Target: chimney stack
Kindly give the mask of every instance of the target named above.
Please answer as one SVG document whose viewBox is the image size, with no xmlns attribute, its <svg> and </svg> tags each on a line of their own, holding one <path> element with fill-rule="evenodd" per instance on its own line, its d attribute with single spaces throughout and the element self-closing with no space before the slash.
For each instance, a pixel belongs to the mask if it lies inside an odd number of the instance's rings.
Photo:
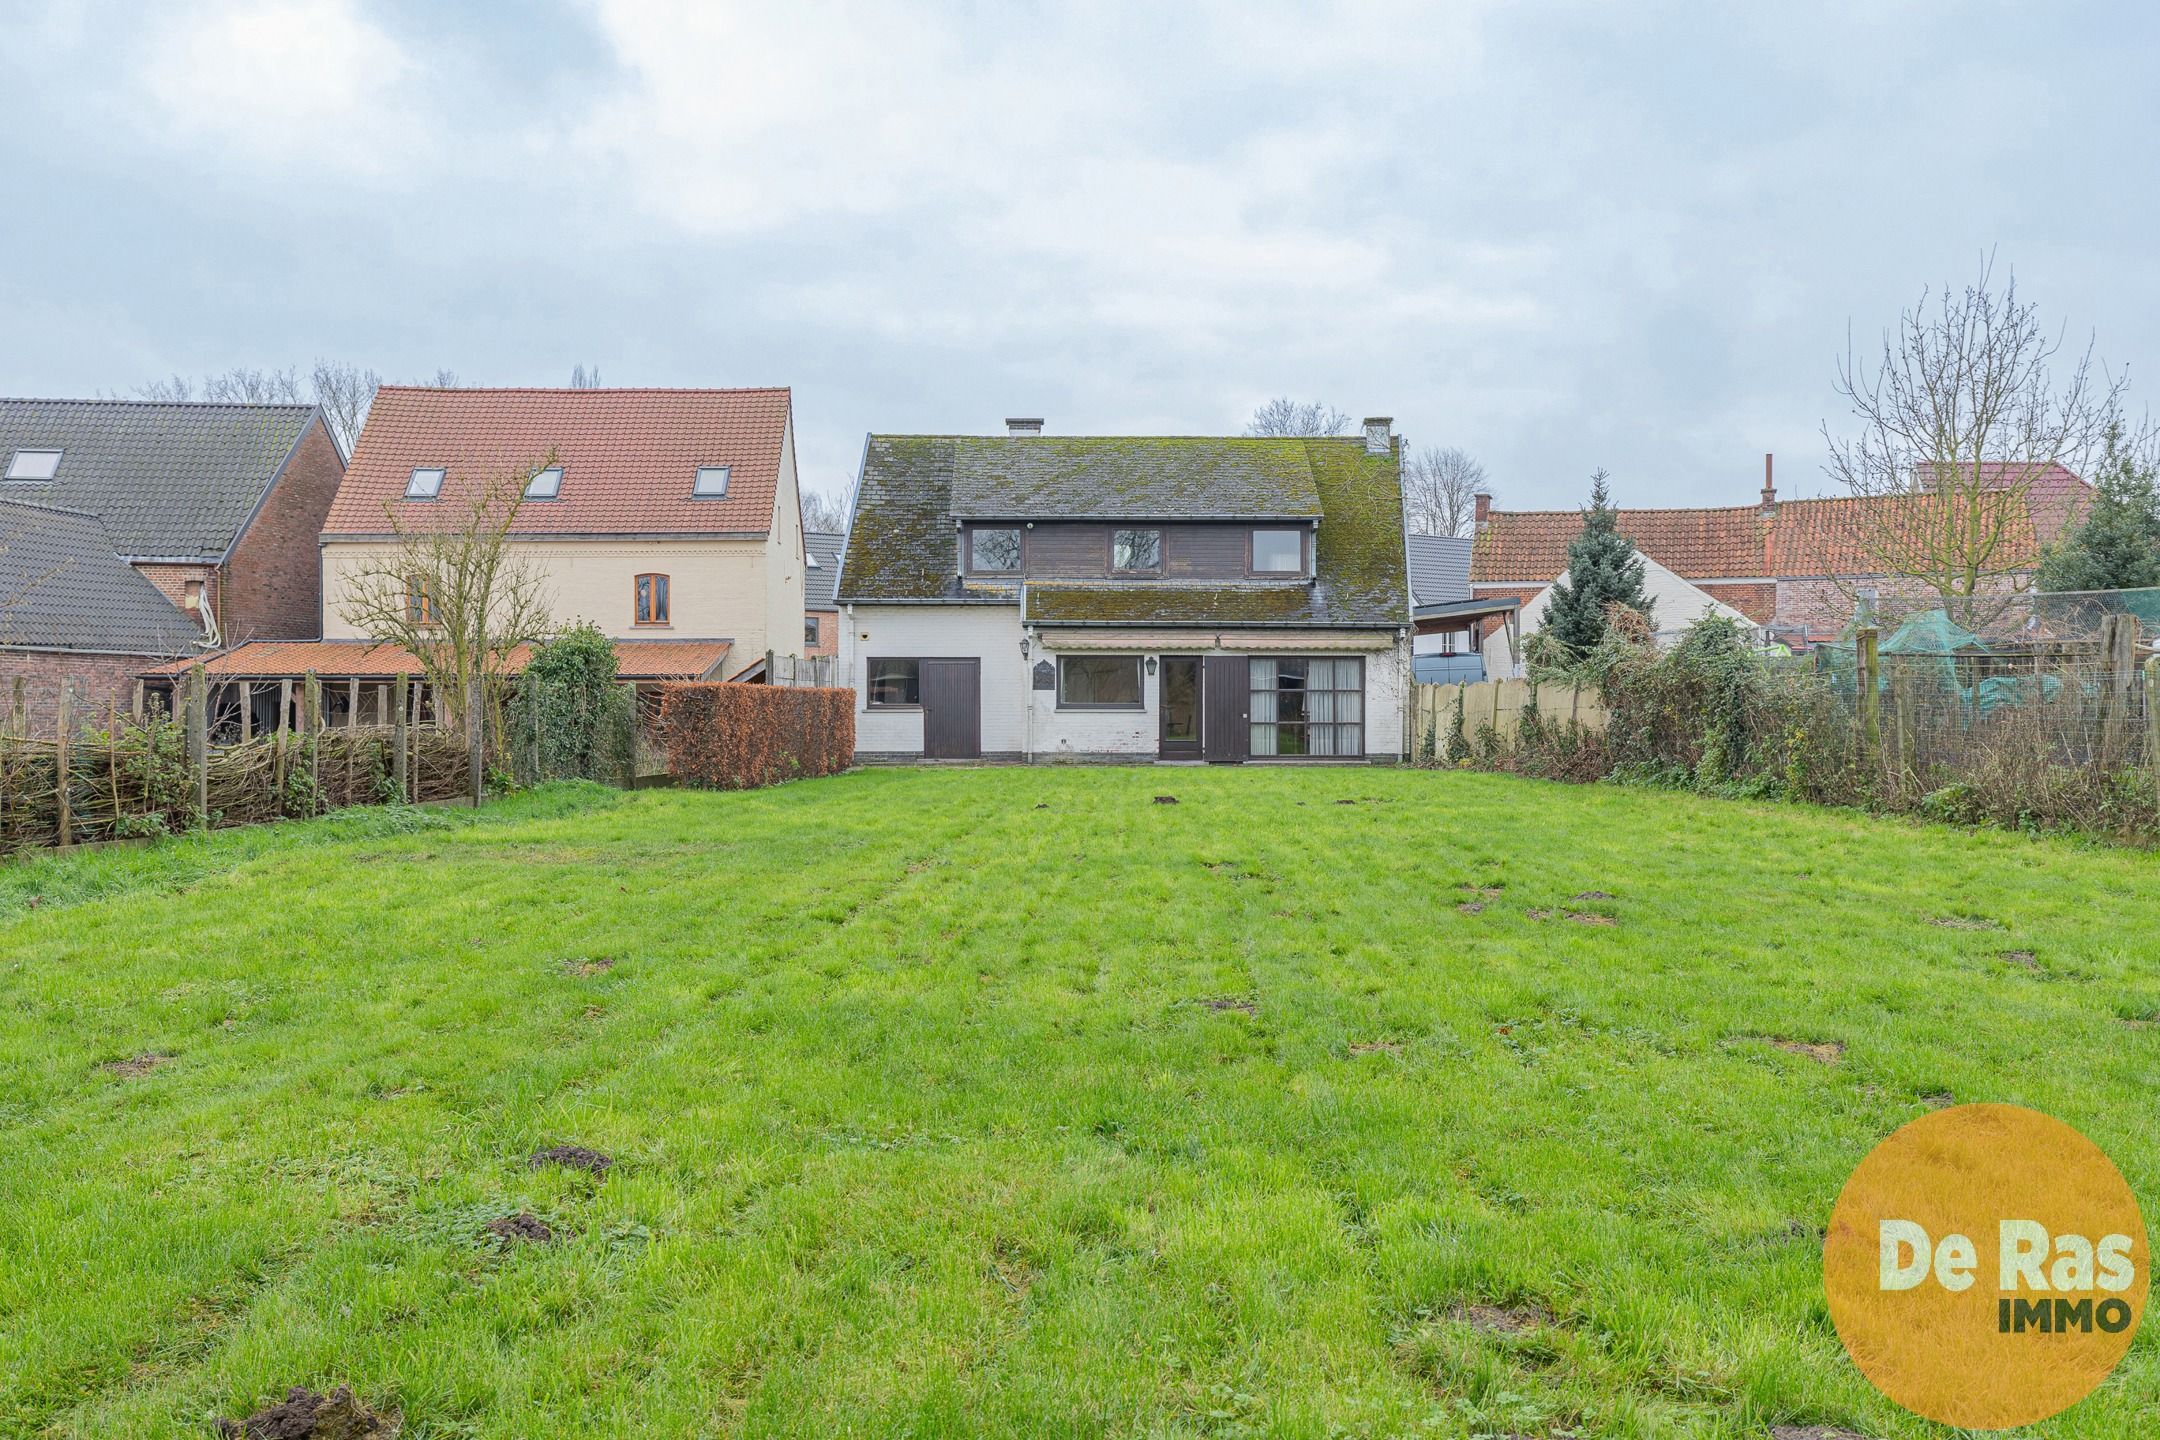
<svg viewBox="0 0 2160 1440">
<path fill-rule="evenodd" d="M 1761 513 L 1764 519 L 1774 517 L 1777 507 L 1776 493 L 1774 487 L 1773 454 L 1765 453 L 1764 481 L 1761 493 Z"/>
<path fill-rule="evenodd" d="M 1362 422 L 1366 452 L 1370 454 L 1384 455 L 1392 452 L 1392 417 L 1367 417 Z"/>
<path fill-rule="evenodd" d="M 1008 436 L 1038 436 L 1042 434 L 1045 421 L 1039 417 L 1007 417 Z"/>
<path fill-rule="evenodd" d="M 1488 490 L 1478 490 L 1473 494 L 1474 512 L 1474 529 L 1478 532 L 1484 531 L 1489 522 L 1493 496 Z"/>
</svg>

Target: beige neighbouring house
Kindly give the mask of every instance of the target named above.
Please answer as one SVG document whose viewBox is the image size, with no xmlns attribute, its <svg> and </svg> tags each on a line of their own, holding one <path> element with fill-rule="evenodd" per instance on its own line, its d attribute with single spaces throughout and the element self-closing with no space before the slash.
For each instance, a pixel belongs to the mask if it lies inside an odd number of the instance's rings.
<svg viewBox="0 0 2160 1440">
<path fill-rule="evenodd" d="M 367 639 L 342 611 L 352 578 L 388 550 L 390 513 L 406 524 L 424 523 L 428 507 L 451 507 L 484 476 L 527 466 L 552 453 L 556 465 L 530 488 L 513 529 L 515 552 L 539 564 L 558 622 L 588 621 L 619 641 L 728 640 L 731 649 L 720 679 L 761 675 L 767 651 L 792 657 L 803 651 L 805 563 L 788 389 L 449 389 L 386 387 L 378 395 L 322 534 L 325 639 Z"/>
<path fill-rule="evenodd" d="M 789 389 L 467 389 L 385 386 L 377 395 L 320 534 L 322 641 L 306 648 L 239 647 L 211 668 L 239 690 L 229 707 L 246 713 L 243 730 L 269 728 L 293 691 L 281 682 L 302 662 L 322 680 L 330 723 L 383 718 L 390 675 L 419 673 L 415 658 L 375 642 L 346 613 L 358 579 L 396 550 L 395 530 L 462 523 L 470 501 L 492 477 L 530 477 L 511 531 L 511 550 L 539 570 L 553 618 L 562 626 L 588 621 L 615 640 L 623 676 L 643 681 L 764 678 L 767 655 L 800 656 L 805 640 L 805 563 Z"/>
</svg>

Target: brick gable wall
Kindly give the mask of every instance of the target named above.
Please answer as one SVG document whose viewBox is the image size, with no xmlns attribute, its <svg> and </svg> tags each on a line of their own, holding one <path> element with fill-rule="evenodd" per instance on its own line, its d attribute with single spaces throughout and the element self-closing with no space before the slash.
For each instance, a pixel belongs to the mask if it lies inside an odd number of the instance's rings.
<svg viewBox="0 0 2160 1440">
<path fill-rule="evenodd" d="M 60 684 L 67 681 L 71 689 L 71 704 L 78 727 L 104 726 L 108 704 L 124 712 L 132 705 L 137 675 L 151 667 L 169 662 L 166 657 L 98 655 L 72 652 L 0 650 L 0 713 L 12 713 L 16 682 L 20 680 L 29 733 L 49 736 L 54 730 Z"/>
<path fill-rule="evenodd" d="M 322 636 L 321 565 L 318 538 L 344 473 L 344 464 L 325 426 L 318 420 L 310 426 L 235 547 L 225 569 L 220 617 L 228 646 L 256 639 L 310 639 Z"/>
</svg>

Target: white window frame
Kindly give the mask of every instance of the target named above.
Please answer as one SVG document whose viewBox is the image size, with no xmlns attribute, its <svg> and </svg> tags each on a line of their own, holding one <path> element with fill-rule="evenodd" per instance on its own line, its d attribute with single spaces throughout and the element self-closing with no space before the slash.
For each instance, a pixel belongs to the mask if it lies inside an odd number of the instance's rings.
<svg viewBox="0 0 2160 1440">
<path fill-rule="evenodd" d="M 4 479 L 11 481 L 43 482 L 55 479 L 59 465 L 64 457 L 63 449 L 18 448 L 12 455 Z M 49 464 L 40 465 L 41 473 L 24 473 L 26 461 L 42 461 L 49 456 Z"/>
</svg>

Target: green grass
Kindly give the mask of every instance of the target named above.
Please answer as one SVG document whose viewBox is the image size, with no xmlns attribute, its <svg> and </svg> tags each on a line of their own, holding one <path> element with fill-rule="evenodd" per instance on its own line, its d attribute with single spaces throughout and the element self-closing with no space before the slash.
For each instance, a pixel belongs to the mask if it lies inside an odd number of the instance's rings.
<svg viewBox="0 0 2160 1440">
<path fill-rule="evenodd" d="M 405 1437 L 802 1435 L 1763 1436 L 1772 1423 L 1837 1423 L 1881 1437 L 1940 1434 L 1879 1400 L 1842 1356 L 1820 1294 L 1817 1228 L 1866 1150 L 1938 1095 L 2029 1103 L 2085 1129 L 2147 1197 L 2160 1179 L 2160 1031 L 2124 1023 L 2160 1011 L 2160 885 L 2151 855 L 1664 793 L 1414 771 L 881 771 L 733 796 L 554 788 L 484 812 L 376 813 L 0 868 L 0 1435 L 194 1437 L 296 1384 L 344 1383 L 404 1415 Z M 2097 1396 L 2035 1433 L 2099 1438 L 2160 1430 L 2160 1368 L 2149 1336 Z M 530 1152 L 566 1142 L 613 1154 L 606 1179 L 527 1168 Z M 513 1250 L 482 1239 L 486 1220 L 529 1208 L 560 1238 Z M 1541 1323 L 1499 1335 L 1453 1318 L 1466 1303 L 1525 1309 Z M 1834 1066 L 1774 1047 L 1763 1036 L 1845 1045 Z M 147 1053 L 170 1061 L 130 1078 L 103 1067 Z M 1609 927 L 1526 913 L 1553 908 L 1614 917 Z"/>
</svg>

